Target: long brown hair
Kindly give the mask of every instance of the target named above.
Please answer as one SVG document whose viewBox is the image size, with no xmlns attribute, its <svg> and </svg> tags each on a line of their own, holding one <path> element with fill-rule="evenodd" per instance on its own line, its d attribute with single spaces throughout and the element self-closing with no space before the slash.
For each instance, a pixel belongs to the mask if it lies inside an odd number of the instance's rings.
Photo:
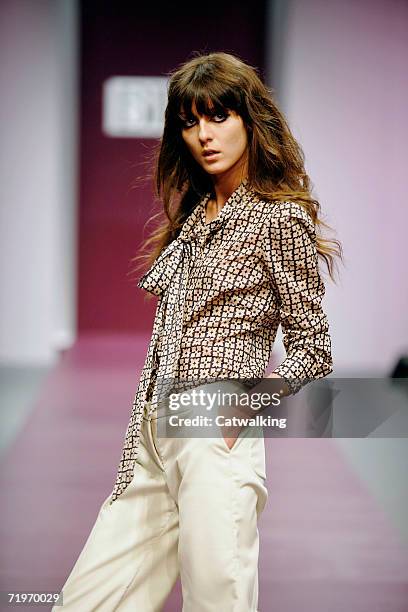
<svg viewBox="0 0 408 612">
<path fill-rule="evenodd" d="M 266 87 L 258 75 L 256 69 L 235 56 L 222 52 L 199 54 L 169 73 L 168 97 L 163 135 L 153 154 L 155 194 L 162 204 L 162 211 L 152 216 L 149 221 L 160 219 L 154 230 L 142 245 L 142 253 L 132 259 L 150 265 L 165 247 L 177 237 L 184 222 L 202 196 L 214 190 L 211 177 L 200 167 L 190 154 L 182 138 L 180 111 L 189 114 L 194 101 L 198 113 L 210 116 L 226 109 L 233 110 L 242 117 L 248 135 L 248 186 L 262 199 L 273 201 L 296 201 L 306 209 L 315 224 L 317 237 L 316 244 L 318 254 L 325 261 L 330 277 L 334 280 L 334 263 L 336 255 L 343 259 L 341 244 L 338 240 L 323 238 L 320 232 L 322 227 L 331 228 L 319 218 L 320 203 L 311 196 L 312 185 L 305 169 L 303 151 L 289 129 L 286 119 L 274 100 L 272 90 Z"/>
</svg>

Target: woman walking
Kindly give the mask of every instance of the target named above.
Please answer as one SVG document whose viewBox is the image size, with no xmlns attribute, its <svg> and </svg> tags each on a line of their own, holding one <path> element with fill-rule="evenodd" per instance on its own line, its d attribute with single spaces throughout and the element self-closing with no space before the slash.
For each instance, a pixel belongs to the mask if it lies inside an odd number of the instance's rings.
<svg viewBox="0 0 408 612">
<path fill-rule="evenodd" d="M 135 397 L 114 488 L 101 507 L 93 529 L 62 590 L 63 604 L 54 610 L 159 612 L 180 574 L 183 594 L 183 612 L 256 612 L 258 608 L 258 536 L 257 521 L 267 502 L 264 435 L 250 436 L 248 428 L 224 428 L 221 436 L 159 436 L 159 429 L 168 417 L 169 404 L 161 390 L 184 381 L 190 390 L 241 392 L 247 379 L 277 378 L 281 397 L 296 393 L 309 380 L 324 377 L 332 371 L 331 345 L 328 321 L 321 304 L 325 289 L 318 267 L 318 256 L 324 260 L 332 278 L 334 257 L 341 254 L 340 244 L 320 237 L 319 203 L 312 198 L 301 151 L 271 93 L 258 76 L 256 70 L 233 55 L 220 52 L 196 56 L 171 73 L 164 129 L 156 164 L 156 190 L 163 204 L 166 219 L 146 243 L 150 248 L 149 268 L 137 285 L 158 298 L 151 340 Z M 269 375 L 266 371 L 279 323 L 282 327 L 286 358 Z"/>
</svg>

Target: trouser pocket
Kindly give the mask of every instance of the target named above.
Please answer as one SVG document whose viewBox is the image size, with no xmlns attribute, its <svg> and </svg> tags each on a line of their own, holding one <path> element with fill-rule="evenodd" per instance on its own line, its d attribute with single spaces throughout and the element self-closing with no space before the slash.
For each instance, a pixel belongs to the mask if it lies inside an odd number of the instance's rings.
<svg viewBox="0 0 408 612">
<path fill-rule="evenodd" d="M 165 468 L 162 456 L 159 450 L 157 443 L 157 420 L 154 415 L 147 417 L 145 416 L 143 420 L 144 436 L 145 434 L 146 443 L 151 454 L 155 462 L 160 468 L 163 472 Z"/>
</svg>

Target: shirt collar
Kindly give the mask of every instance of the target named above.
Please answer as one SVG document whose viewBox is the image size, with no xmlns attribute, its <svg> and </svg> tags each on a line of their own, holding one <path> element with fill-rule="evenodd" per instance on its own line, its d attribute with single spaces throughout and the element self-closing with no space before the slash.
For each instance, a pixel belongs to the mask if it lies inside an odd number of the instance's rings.
<svg viewBox="0 0 408 612">
<path fill-rule="evenodd" d="M 181 231 L 179 235 L 180 239 L 187 239 L 198 234 L 208 234 L 213 233 L 220 229 L 229 218 L 239 209 L 244 205 L 248 204 L 255 196 L 253 190 L 248 187 L 248 179 L 244 179 L 230 195 L 224 204 L 217 217 L 206 223 L 205 218 L 205 208 L 207 203 L 211 196 L 211 192 L 206 193 L 199 201 L 188 218 L 184 223 Z"/>
</svg>

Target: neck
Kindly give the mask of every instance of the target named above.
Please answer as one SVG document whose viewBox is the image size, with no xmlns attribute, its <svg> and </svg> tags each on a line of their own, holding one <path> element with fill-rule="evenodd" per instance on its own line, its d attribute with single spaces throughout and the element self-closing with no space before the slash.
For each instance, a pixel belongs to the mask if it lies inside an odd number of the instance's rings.
<svg viewBox="0 0 408 612">
<path fill-rule="evenodd" d="M 215 197 L 213 198 L 218 208 L 221 208 L 231 195 L 247 176 L 247 172 L 243 168 L 239 168 L 239 172 L 235 171 L 234 173 L 224 174 L 221 176 L 213 176 L 213 186 Z"/>
</svg>

